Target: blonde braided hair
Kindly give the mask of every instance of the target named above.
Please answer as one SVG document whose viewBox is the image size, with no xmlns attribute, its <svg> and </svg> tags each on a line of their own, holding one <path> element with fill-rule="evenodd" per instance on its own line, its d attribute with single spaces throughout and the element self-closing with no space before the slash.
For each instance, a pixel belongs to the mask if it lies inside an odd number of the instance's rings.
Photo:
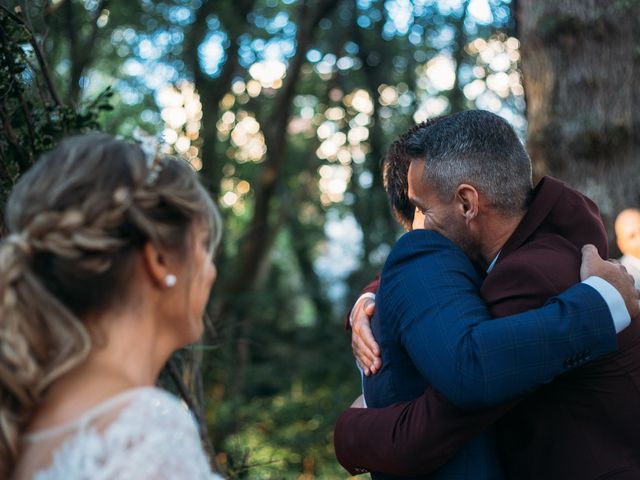
<svg viewBox="0 0 640 480">
<path fill-rule="evenodd" d="M 116 299 L 126 294 L 133 255 L 148 241 L 183 254 L 188 247 L 187 233 L 194 221 L 202 221 L 209 230 L 214 249 L 221 235 L 219 213 L 193 171 L 184 161 L 162 158 L 162 168 L 153 171 L 153 181 L 149 182 L 150 168 L 140 147 L 105 135 L 96 133 L 66 139 L 53 151 L 44 155 L 16 186 L 7 205 L 6 220 L 10 234 L 0 241 L 0 478 L 9 477 L 19 453 L 20 435 L 47 387 L 63 374 L 83 361 L 91 348 L 91 339 L 82 319 L 88 314 L 109 308 Z"/>
</svg>

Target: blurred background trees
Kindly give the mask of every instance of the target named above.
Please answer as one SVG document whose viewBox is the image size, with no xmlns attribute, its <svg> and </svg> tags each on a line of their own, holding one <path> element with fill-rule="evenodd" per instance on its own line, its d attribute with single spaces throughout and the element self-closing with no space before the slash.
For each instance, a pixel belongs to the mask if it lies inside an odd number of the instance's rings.
<svg viewBox="0 0 640 480">
<path fill-rule="evenodd" d="M 334 459 L 331 438 L 334 419 L 359 393 L 359 381 L 351 359 L 348 335 L 342 331 L 343 314 L 362 287 L 377 273 L 400 230 L 389 213 L 378 162 L 394 137 L 414 123 L 444 113 L 471 108 L 487 109 L 503 116 L 523 135 L 538 174 L 552 173 L 578 186 L 596 199 L 608 220 L 623 206 L 638 206 L 638 96 L 632 80 L 638 75 L 638 0 L 543 1 L 521 0 L 67 0 L 1 1 L 0 85 L 0 201 L 38 153 L 51 147 L 63 135 L 96 127 L 128 137 L 137 125 L 163 136 L 167 148 L 187 158 L 200 173 L 223 211 L 226 232 L 217 262 L 220 276 L 212 297 L 208 331 L 202 344 L 181 352 L 176 361 L 210 432 L 220 466 L 236 478 L 347 478 Z"/>
<path fill-rule="evenodd" d="M 583 2 L 546 0 L 518 0 L 520 35 L 523 59 L 522 63 L 527 97 L 527 147 L 539 175 L 552 174 L 569 182 L 591 197 L 599 206 L 612 241 L 613 237 L 613 219 L 622 208 L 640 205 L 640 96 L 633 81 L 640 73 L 640 42 L 635 34 L 640 26 L 640 0 L 621 0 L 609 1 L 591 0 Z"/>
</svg>

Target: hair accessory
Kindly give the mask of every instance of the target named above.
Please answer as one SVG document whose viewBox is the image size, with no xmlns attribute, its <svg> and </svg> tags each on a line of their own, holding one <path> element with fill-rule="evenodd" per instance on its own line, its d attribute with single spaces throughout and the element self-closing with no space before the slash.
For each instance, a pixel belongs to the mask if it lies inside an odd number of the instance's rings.
<svg viewBox="0 0 640 480">
<path fill-rule="evenodd" d="M 165 285 L 170 288 L 176 285 L 177 281 L 177 279 L 175 275 L 171 274 L 167 274 L 165 278 Z"/>
<path fill-rule="evenodd" d="M 150 134 L 139 127 L 136 127 L 133 133 L 133 137 L 138 143 L 145 156 L 146 162 L 149 172 L 146 182 L 147 184 L 152 185 L 157 179 L 159 174 L 163 167 L 162 160 L 160 153 L 161 142 L 157 137 Z"/>
<path fill-rule="evenodd" d="M 4 240 L 6 244 L 11 245 L 20 250 L 27 255 L 30 255 L 32 250 L 27 233 L 13 233 L 6 236 Z"/>
<path fill-rule="evenodd" d="M 113 195 L 113 199 L 116 204 L 118 205 L 122 205 L 129 200 L 130 193 L 127 189 L 126 187 L 120 187 L 115 190 L 115 191 Z"/>
</svg>

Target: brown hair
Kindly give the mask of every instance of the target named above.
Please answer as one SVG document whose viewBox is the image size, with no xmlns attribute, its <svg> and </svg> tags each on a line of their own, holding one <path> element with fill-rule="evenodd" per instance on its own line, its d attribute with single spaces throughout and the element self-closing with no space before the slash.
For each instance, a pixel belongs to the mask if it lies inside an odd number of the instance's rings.
<svg viewBox="0 0 640 480">
<path fill-rule="evenodd" d="M 409 200 L 408 191 L 408 174 L 409 166 L 413 157 L 407 152 L 407 141 L 417 133 L 421 131 L 433 123 L 433 119 L 415 125 L 410 128 L 399 136 L 391 145 L 382 161 L 383 181 L 384 185 L 392 211 L 397 221 L 402 225 L 405 230 L 411 230 L 414 216 L 415 208 Z"/>
<path fill-rule="evenodd" d="M 87 314 L 109 308 L 114 300 L 126 292 L 133 255 L 148 241 L 184 254 L 188 246 L 188 232 L 194 221 L 202 221 L 210 232 L 213 249 L 219 241 L 221 231 L 219 214 L 210 197 L 188 164 L 181 160 L 162 157 L 152 170 L 141 147 L 103 134 L 94 133 L 66 139 L 54 150 L 44 155 L 14 188 L 7 205 L 6 219 L 9 233 L 0 243 L 0 477 L 4 478 L 10 474 L 18 454 L 20 432 L 30 418 L 43 392 L 56 378 L 83 361 L 91 347 L 91 340 L 81 319 Z"/>
</svg>

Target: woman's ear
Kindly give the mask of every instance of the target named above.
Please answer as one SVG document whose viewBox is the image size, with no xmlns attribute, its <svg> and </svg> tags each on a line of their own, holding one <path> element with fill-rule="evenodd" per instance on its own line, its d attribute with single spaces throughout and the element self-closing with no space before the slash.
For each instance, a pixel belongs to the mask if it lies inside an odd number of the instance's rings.
<svg viewBox="0 0 640 480">
<path fill-rule="evenodd" d="M 474 219 L 477 217 L 479 209 L 479 196 L 477 190 L 472 185 L 466 184 L 460 184 L 456 190 L 456 195 L 455 197 L 459 205 L 460 211 L 464 217 L 467 225 Z"/>
<path fill-rule="evenodd" d="M 151 241 L 147 241 L 144 246 L 142 251 L 143 261 L 146 269 L 153 283 L 161 288 L 165 288 L 172 287 L 175 283 L 175 276 L 168 268 L 165 255 L 157 249 L 155 245 Z"/>
</svg>

